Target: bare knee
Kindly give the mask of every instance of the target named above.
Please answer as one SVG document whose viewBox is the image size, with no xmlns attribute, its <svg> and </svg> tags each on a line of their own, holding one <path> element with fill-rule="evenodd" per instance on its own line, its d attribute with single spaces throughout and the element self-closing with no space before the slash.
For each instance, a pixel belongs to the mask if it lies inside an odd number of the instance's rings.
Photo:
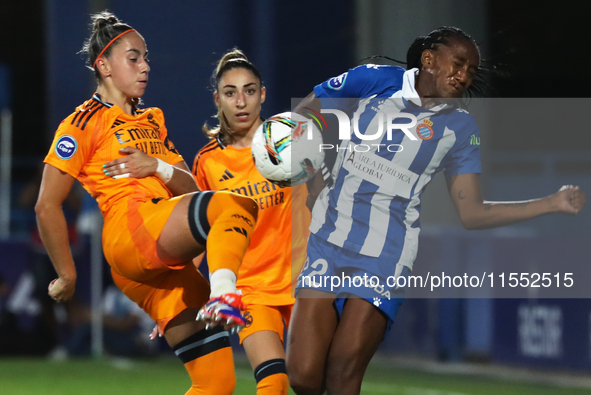
<svg viewBox="0 0 591 395">
<path fill-rule="evenodd" d="M 309 395 L 322 394 L 324 390 L 324 358 L 320 358 L 322 353 L 317 350 L 313 353 L 310 352 L 310 343 L 306 342 L 302 343 L 302 333 L 294 334 L 294 326 L 297 326 L 298 320 L 297 313 L 290 325 L 293 324 L 288 332 L 286 356 L 286 367 L 289 380 L 290 386 L 297 395 Z"/>
<path fill-rule="evenodd" d="M 290 363 L 289 357 L 287 360 L 287 369 L 290 386 L 297 395 L 319 395 L 323 393 L 323 372 L 314 369 L 310 366 L 305 364 L 298 364 Z"/>
<path fill-rule="evenodd" d="M 317 294 L 303 292 L 308 290 L 302 290 L 300 294 L 307 297 L 296 299 L 287 337 L 287 350 L 286 355 L 287 368 L 290 385 L 296 394 L 300 395 L 317 394 L 323 394 L 325 385 L 325 364 L 337 323 L 337 317 L 333 305 L 333 299 L 327 298 L 308 298 Z"/>
<path fill-rule="evenodd" d="M 205 328 L 205 323 L 195 320 L 198 310 L 199 309 L 185 309 L 171 320 L 166 326 L 165 328 L 159 328 L 161 329 L 168 344 L 172 347 L 193 334 L 200 331 Z"/>
<path fill-rule="evenodd" d="M 351 348 L 345 355 L 334 356 L 328 360 L 326 374 L 326 388 L 328 394 L 343 394 L 350 393 L 354 394 L 360 391 L 362 381 L 368 364 L 367 359 L 363 357 L 363 352 L 357 352 Z"/>
</svg>

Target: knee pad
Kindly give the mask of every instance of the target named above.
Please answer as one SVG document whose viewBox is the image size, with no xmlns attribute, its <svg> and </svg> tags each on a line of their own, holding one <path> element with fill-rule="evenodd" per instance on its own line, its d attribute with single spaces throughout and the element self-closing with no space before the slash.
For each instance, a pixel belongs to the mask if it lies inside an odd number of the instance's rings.
<svg viewBox="0 0 591 395">
<path fill-rule="evenodd" d="M 200 245 L 205 246 L 208 234 L 211 227 L 207 215 L 207 211 L 210 201 L 214 194 L 213 191 L 196 192 L 192 197 L 189 206 L 189 214 L 188 216 L 190 229 L 194 238 Z"/>
<path fill-rule="evenodd" d="M 257 218 L 258 212 L 258 207 L 253 199 L 229 192 L 221 191 L 202 191 L 194 194 L 189 205 L 189 225 L 194 238 L 201 246 L 206 246 L 207 238 L 212 225 L 218 218 L 226 216 L 245 223 L 247 227 L 253 228 Z"/>
</svg>

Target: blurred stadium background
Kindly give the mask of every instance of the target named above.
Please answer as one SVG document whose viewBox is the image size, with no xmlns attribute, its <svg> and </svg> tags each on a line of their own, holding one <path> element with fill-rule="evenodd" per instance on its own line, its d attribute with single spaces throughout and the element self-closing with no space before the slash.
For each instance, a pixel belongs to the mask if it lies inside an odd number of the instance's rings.
<svg viewBox="0 0 591 395">
<path fill-rule="evenodd" d="M 33 207 L 43 160 L 59 122 L 92 94 L 96 84 L 78 52 L 88 34 L 89 14 L 107 8 L 140 31 L 148 43 L 152 70 L 144 105 L 163 108 L 171 138 L 189 164 L 206 140 L 199 129 L 215 112 L 209 80 L 216 61 L 225 51 L 237 45 L 260 69 L 268 90 L 263 117 L 290 109 L 291 99 L 306 96 L 316 84 L 359 64 L 363 57 L 379 54 L 403 60 L 412 39 L 442 25 L 455 25 L 470 33 L 480 43 L 483 56 L 503 71 L 490 77 L 494 97 L 482 111 L 483 192 L 487 200 L 517 200 L 549 195 L 565 184 L 576 184 L 591 193 L 591 134 L 587 125 L 591 79 L 588 67 L 591 57 L 586 48 L 590 31 L 583 2 L 565 1 L 548 8 L 525 1 L 493 0 L 312 0 L 289 1 L 255 0 L 186 1 L 126 0 L 33 0 L 22 2 L 3 0 L 0 4 L 0 104 L 2 127 L 0 176 L 0 392 L 8 394 L 52 393 L 160 393 L 158 381 L 179 394 L 189 385 L 181 365 L 168 359 L 171 353 L 163 343 L 126 349 L 120 353 L 149 359 L 108 363 L 99 358 L 78 363 L 49 364 L 65 355 L 110 355 L 130 344 L 129 338 L 112 337 L 108 328 L 95 325 L 101 321 L 101 296 L 109 283 L 109 275 L 92 240 L 97 238 L 96 210 L 83 191 L 75 191 L 68 202 L 79 280 L 76 302 L 56 307 L 42 297 L 52 272 L 35 232 Z M 474 298 L 468 291 L 456 298 L 406 300 L 369 373 L 363 393 L 430 394 L 532 393 L 541 394 L 591 393 L 591 296 L 546 299 L 533 292 L 526 298 Z M 431 185 L 425 196 L 422 242 L 416 265 L 435 265 L 449 270 L 481 272 L 504 266 L 518 272 L 560 271 L 567 267 L 581 268 L 572 276 L 577 284 L 587 283 L 590 256 L 591 214 L 589 207 L 576 217 L 550 216 L 495 231 L 469 232 L 462 230 L 441 177 Z M 135 328 L 142 320 L 114 296 L 107 302 L 109 314 Z M 237 345 L 239 393 L 254 393 L 253 379 Z M 110 376 L 116 384 L 108 390 L 104 381 L 91 381 L 91 371 Z M 151 375 L 160 369 L 168 373 L 161 376 Z M 137 371 L 146 373 L 135 382 Z"/>
</svg>

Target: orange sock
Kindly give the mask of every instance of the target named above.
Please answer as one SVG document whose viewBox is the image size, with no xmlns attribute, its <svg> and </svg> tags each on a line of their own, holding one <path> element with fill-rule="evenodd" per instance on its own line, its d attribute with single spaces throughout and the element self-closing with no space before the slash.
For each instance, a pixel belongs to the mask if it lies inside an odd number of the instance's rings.
<svg viewBox="0 0 591 395">
<path fill-rule="evenodd" d="M 257 395 L 288 395 L 289 383 L 284 359 L 273 359 L 264 362 L 255 368 L 254 374 L 257 382 Z"/>
<path fill-rule="evenodd" d="M 259 208 L 252 199 L 232 193 L 220 191 L 212 196 L 207 208 L 207 219 L 211 227 L 208 234 L 206 247 L 210 274 L 221 268 L 231 269 L 236 275 L 249 244 Z"/>
<path fill-rule="evenodd" d="M 267 377 L 257 383 L 257 395 L 287 395 L 289 388 L 289 383 L 287 374 L 283 373 L 278 373 Z"/>
<path fill-rule="evenodd" d="M 173 347 L 175 353 L 183 362 L 188 372 L 192 382 L 191 388 L 184 395 L 231 395 L 235 388 L 236 382 L 232 350 L 229 343 L 229 336 L 227 332 L 220 328 L 207 331 L 203 330 L 196 333 Z"/>
</svg>

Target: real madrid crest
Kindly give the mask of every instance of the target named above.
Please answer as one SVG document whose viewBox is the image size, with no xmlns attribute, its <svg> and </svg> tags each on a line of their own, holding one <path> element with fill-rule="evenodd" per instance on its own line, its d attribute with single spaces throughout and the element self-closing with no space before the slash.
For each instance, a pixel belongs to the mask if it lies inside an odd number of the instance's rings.
<svg viewBox="0 0 591 395">
<path fill-rule="evenodd" d="M 425 118 L 422 122 L 422 123 L 417 126 L 416 130 L 418 137 L 422 139 L 423 140 L 429 140 L 434 136 L 434 132 L 432 127 L 434 123 L 427 118 Z"/>
</svg>

